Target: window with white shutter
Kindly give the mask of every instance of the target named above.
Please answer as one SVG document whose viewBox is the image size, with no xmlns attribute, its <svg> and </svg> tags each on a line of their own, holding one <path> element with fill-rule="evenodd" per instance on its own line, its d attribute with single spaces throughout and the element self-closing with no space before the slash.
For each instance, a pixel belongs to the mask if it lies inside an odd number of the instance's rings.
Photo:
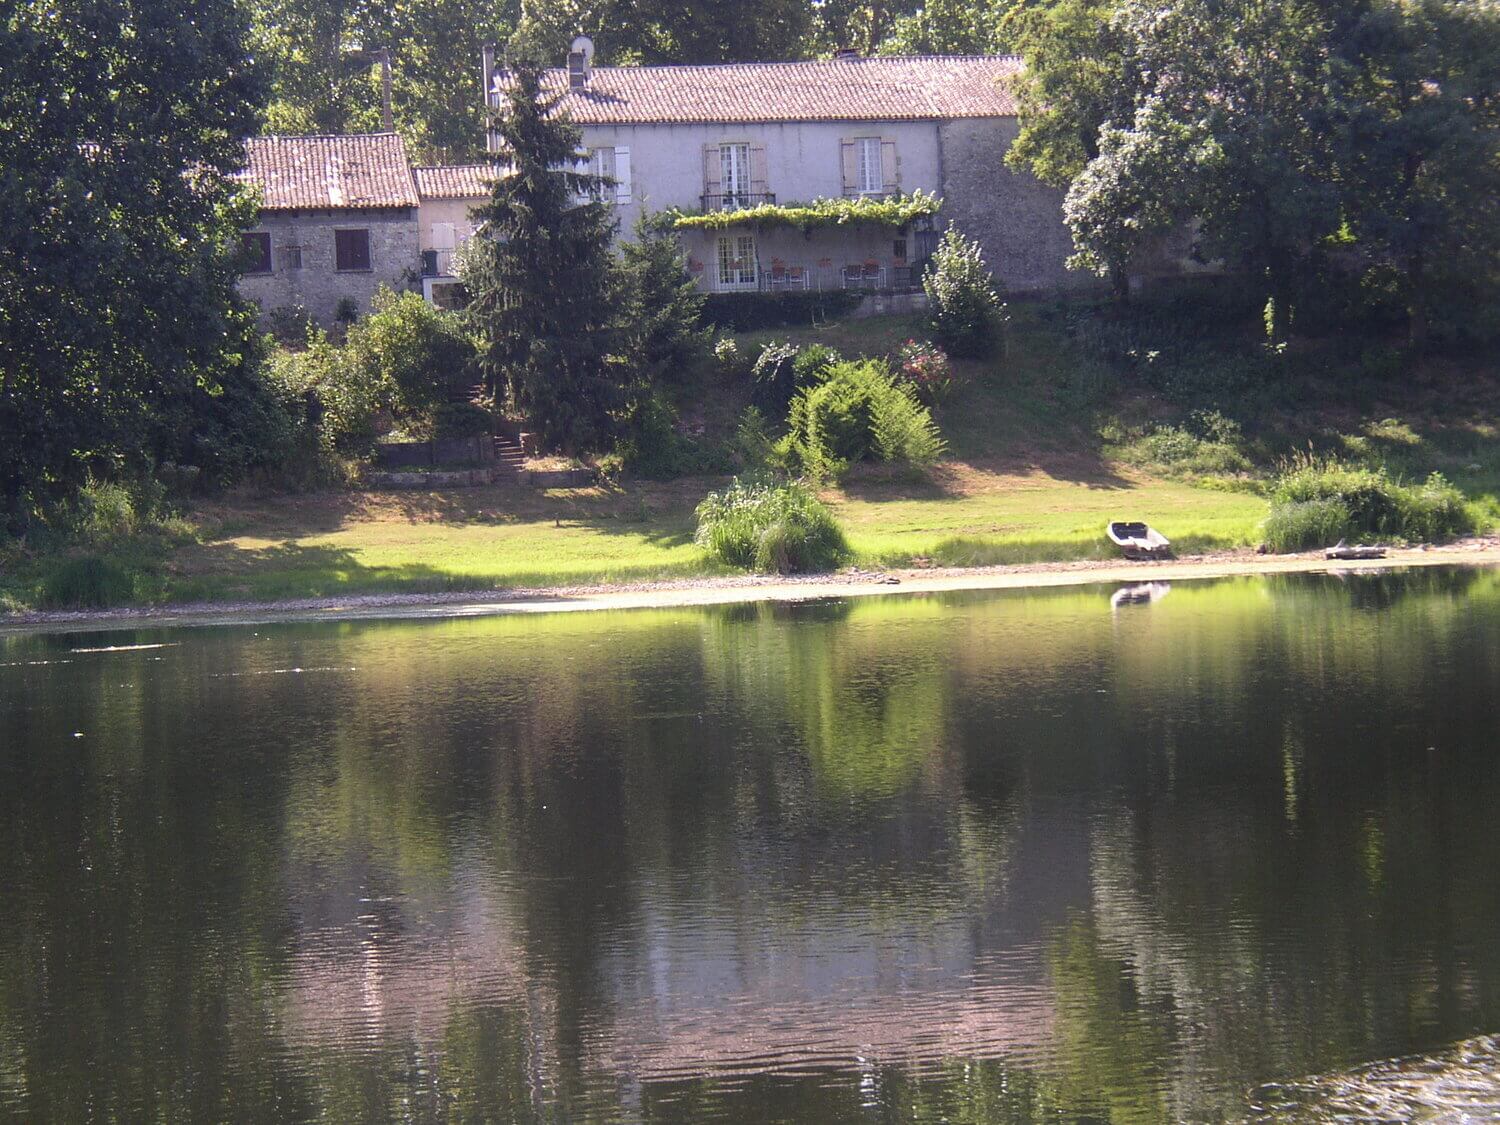
<svg viewBox="0 0 1500 1125">
<path fill-rule="evenodd" d="M 616 201 L 621 204 L 630 203 L 632 196 L 632 180 L 630 148 L 625 146 L 615 146 L 614 151 L 614 173 Z"/>
<path fill-rule="evenodd" d="M 885 180 L 882 167 L 882 145 L 880 137 L 861 137 L 855 139 L 855 151 L 857 175 L 857 187 L 859 195 L 879 195 L 885 191 Z"/>
<path fill-rule="evenodd" d="M 750 145 L 746 143 L 720 144 L 720 180 L 724 208 L 746 207 L 751 188 Z"/>
</svg>

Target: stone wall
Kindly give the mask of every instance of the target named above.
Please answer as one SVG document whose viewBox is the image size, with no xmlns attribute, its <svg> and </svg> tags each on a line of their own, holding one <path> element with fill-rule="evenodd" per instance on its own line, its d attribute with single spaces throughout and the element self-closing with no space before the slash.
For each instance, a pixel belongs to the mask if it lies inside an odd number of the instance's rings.
<svg viewBox="0 0 1500 1125">
<path fill-rule="evenodd" d="M 941 193 L 945 204 L 939 219 L 949 221 L 980 242 L 987 263 L 1008 292 L 1031 292 L 1098 287 L 1099 281 L 1090 274 L 1068 270 L 1065 263 L 1073 247 L 1062 216 L 1063 192 L 1041 183 L 1029 174 L 1016 173 L 1005 165 L 1004 158 L 1019 129 L 1016 118 L 994 119 L 968 119 L 946 122 L 939 129 L 943 177 Z"/>
<path fill-rule="evenodd" d="M 244 275 L 240 283 L 241 293 L 260 304 L 263 316 L 280 307 L 301 304 L 324 326 L 333 324 L 341 300 L 352 298 L 361 316 L 369 311 L 375 291 L 382 285 L 397 289 L 414 288 L 421 270 L 417 210 L 411 208 L 390 210 L 265 212 L 251 232 L 270 232 L 272 273 Z M 338 229 L 369 229 L 371 268 L 367 271 L 336 271 L 334 231 Z M 300 268 L 296 268 L 293 248 L 301 248 Z"/>
</svg>

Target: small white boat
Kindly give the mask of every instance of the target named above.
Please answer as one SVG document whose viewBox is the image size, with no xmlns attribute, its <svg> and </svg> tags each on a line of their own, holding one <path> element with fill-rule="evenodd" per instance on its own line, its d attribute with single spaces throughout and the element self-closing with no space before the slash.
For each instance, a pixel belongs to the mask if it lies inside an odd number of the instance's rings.
<svg viewBox="0 0 1500 1125">
<path fill-rule="evenodd" d="M 1326 550 L 1325 557 L 1330 560 L 1357 560 L 1380 559 L 1386 556 L 1387 548 L 1380 546 L 1350 546 L 1342 538 L 1335 546 Z"/>
<path fill-rule="evenodd" d="M 1107 526 L 1107 534 L 1110 540 L 1118 546 L 1128 559 L 1147 559 L 1167 557 L 1170 553 L 1170 542 L 1158 532 L 1143 522 L 1135 521 L 1112 521 Z"/>
</svg>

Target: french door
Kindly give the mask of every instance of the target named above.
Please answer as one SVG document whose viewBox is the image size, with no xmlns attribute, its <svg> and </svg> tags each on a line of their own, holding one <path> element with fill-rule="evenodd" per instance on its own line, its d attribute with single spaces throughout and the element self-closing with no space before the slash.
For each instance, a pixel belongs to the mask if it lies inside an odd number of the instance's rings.
<svg viewBox="0 0 1500 1125">
<path fill-rule="evenodd" d="M 729 235 L 718 238 L 717 255 L 717 287 L 720 291 L 753 290 L 758 289 L 758 275 L 754 237 L 750 235 Z"/>
</svg>

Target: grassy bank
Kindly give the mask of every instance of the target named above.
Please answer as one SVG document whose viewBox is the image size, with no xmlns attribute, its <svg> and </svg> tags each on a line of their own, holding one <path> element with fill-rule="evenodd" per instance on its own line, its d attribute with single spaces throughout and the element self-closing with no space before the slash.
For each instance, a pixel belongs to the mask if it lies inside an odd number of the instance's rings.
<svg viewBox="0 0 1500 1125">
<path fill-rule="evenodd" d="M 1107 557 L 1104 523 L 1123 516 L 1148 519 L 1187 553 L 1256 543 L 1267 511 L 1264 481 L 1279 457 L 1309 447 L 1382 464 L 1412 480 L 1439 469 L 1462 488 L 1485 523 L 1500 513 L 1500 385 L 1482 362 L 1434 361 L 1403 370 L 1319 345 L 1264 375 L 1234 367 L 1258 345 L 1227 331 L 1215 341 L 1219 351 L 1159 372 L 1129 353 L 1153 354 L 1151 331 L 1133 323 L 1125 360 L 1105 328 L 1065 305 L 1016 307 L 1004 355 L 991 362 L 959 365 L 963 385 L 937 412 L 950 455 L 920 480 L 864 471 L 825 491 L 860 565 L 978 565 Z M 722 477 L 541 492 L 517 487 L 383 493 L 358 491 L 294 496 L 236 496 L 193 504 L 166 528 L 144 528 L 89 548 L 55 543 L 0 547 L 0 606 L 13 609 L 65 604 L 217 601 L 633 582 L 723 573 L 692 544 L 694 506 Z M 887 355 L 924 329 L 916 318 L 894 317 L 740 336 L 745 353 L 771 338 L 824 343 L 849 355 Z M 742 378 L 708 385 L 684 409 L 684 421 L 711 441 L 730 432 L 749 391 Z M 59 584 L 57 575 L 84 555 L 100 556 L 121 572 L 89 589 L 90 575 Z"/>
</svg>

